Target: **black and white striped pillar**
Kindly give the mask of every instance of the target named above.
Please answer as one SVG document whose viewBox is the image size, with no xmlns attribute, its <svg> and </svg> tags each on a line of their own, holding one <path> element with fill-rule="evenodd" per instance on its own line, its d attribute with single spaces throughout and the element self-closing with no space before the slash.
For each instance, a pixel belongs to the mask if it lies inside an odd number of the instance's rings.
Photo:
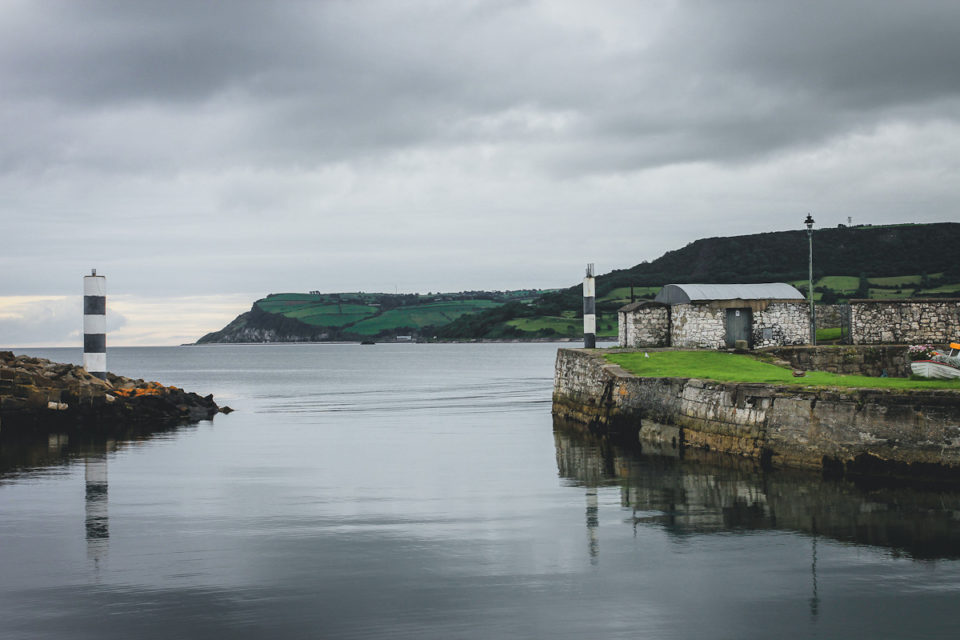
<svg viewBox="0 0 960 640">
<path fill-rule="evenodd" d="M 102 379 L 106 379 L 106 297 L 105 276 L 97 276 L 94 268 L 90 276 L 84 276 L 84 318 L 83 322 L 84 346 L 83 366 L 91 374 Z"/>
<path fill-rule="evenodd" d="M 588 263 L 586 269 L 586 276 L 583 283 L 583 293 L 584 347 L 587 348 L 596 348 L 596 322 L 594 263 Z"/>
</svg>

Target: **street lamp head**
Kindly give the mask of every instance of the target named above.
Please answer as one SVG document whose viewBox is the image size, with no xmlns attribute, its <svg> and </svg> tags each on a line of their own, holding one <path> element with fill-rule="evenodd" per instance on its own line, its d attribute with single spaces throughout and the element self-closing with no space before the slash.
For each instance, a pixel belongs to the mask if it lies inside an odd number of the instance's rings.
<svg viewBox="0 0 960 640">
<path fill-rule="evenodd" d="M 808 230 L 812 230 L 814 223 L 812 216 L 808 213 L 804 222 Z"/>
</svg>

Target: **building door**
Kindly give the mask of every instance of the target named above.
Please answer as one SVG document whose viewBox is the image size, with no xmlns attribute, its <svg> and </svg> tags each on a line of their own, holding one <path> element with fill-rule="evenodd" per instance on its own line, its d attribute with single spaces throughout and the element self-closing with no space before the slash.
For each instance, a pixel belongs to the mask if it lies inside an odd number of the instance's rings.
<svg viewBox="0 0 960 640">
<path fill-rule="evenodd" d="M 745 340 L 751 347 L 752 317 L 751 310 L 747 308 L 726 309 L 726 347 L 733 348 L 737 340 Z"/>
</svg>

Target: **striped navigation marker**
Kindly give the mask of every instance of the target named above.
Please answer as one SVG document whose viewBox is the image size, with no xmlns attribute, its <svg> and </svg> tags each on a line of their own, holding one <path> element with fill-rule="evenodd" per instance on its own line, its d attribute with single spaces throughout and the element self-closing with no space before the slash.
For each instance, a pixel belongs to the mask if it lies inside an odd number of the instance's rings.
<svg viewBox="0 0 960 640">
<path fill-rule="evenodd" d="M 583 283 L 583 294 L 584 298 L 583 307 L 584 333 L 584 348 L 596 348 L 596 326 L 595 303 L 595 290 L 594 267 L 594 263 L 588 263 L 586 269 L 586 276 Z"/>
<path fill-rule="evenodd" d="M 83 321 L 84 345 L 83 367 L 91 374 L 102 379 L 106 379 L 106 297 L 105 276 L 97 276 L 94 268 L 90 276 L 84 276 L 84 317 Z"/>
</svg>

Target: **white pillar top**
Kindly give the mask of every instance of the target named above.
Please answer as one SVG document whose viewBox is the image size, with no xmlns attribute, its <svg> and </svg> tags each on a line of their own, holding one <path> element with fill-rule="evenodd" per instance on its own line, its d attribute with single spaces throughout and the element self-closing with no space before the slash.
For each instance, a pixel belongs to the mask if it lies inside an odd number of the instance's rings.
<svg viewBox="0 0 960 640">
<path fill-rule="evenodd" d="M 84 276 L 84 295 L 93 296 L 105 296 L 106 294 L 105 276 Z"/>
</svg>

